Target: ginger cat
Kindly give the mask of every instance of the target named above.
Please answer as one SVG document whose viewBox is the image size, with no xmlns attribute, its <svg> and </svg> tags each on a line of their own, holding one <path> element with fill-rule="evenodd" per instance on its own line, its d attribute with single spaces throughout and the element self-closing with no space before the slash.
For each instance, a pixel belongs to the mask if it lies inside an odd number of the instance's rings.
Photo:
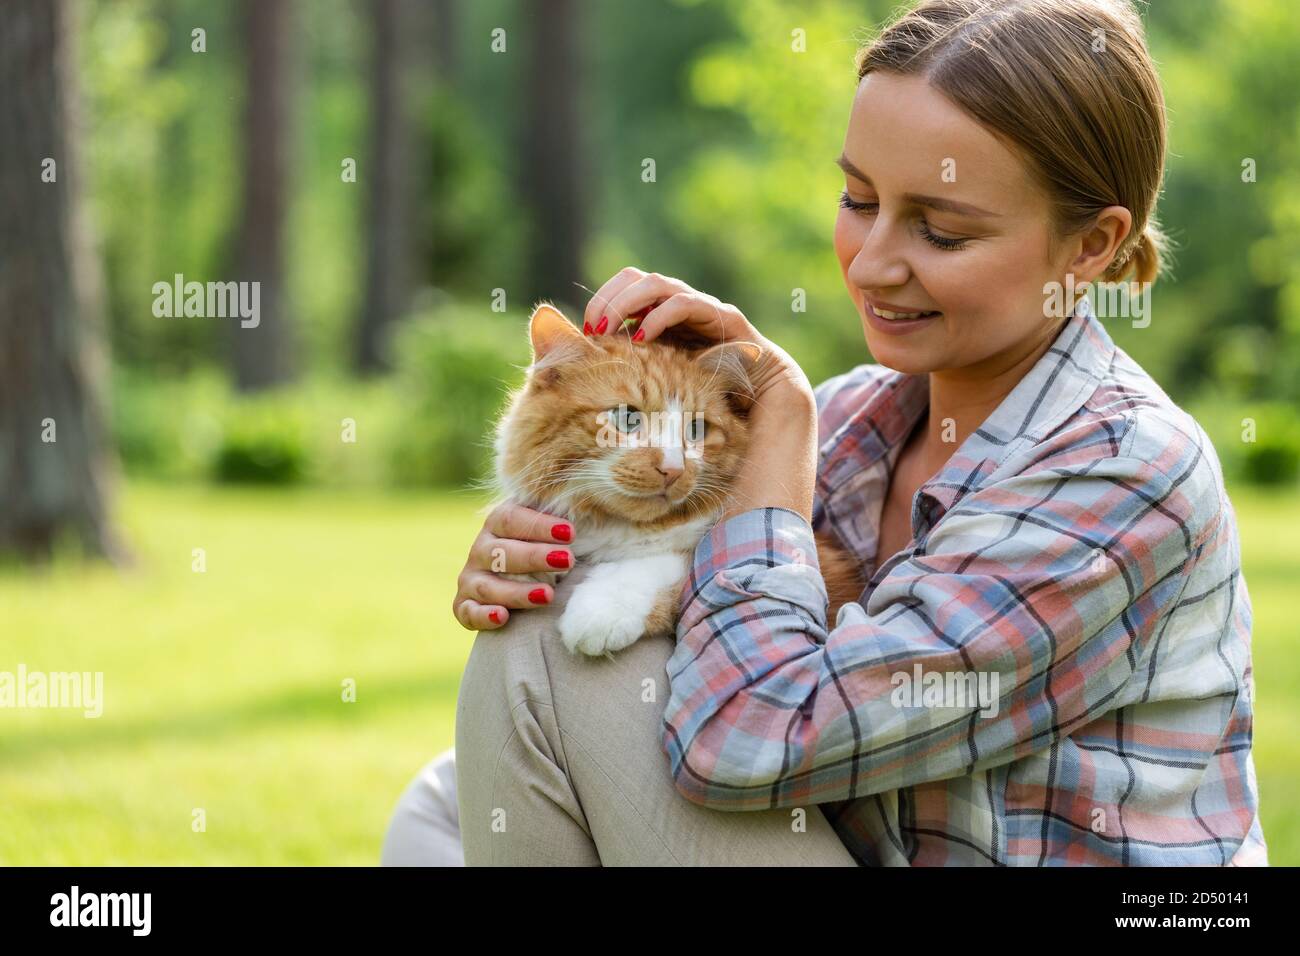
<svg viewBox="0 0 1300 956">
<path fill-rule="evenodd" d="M 628 334 L 586 337 L 550 304 L 538 305 L 529 321 L 533 358 L 525 384 L 512 393 L 496 428 L 496 480 L 501 496 L 545 512 L 568 516 L 575 527 L 573 555 L 593 568 L 571 593 L 558 623 L 561 640 L 569 651 L 599 656 L 626 647 L 645 634 L 673 634 L 682 590 L 696 545 L 724 512 L 731 483 L 747 452 L 752 391 L 747 373 L 761 351 L 755 343 L 730 342 L 708 346 L 667 335 L 650 344 L 632 344 Z M 820 563 L 831 595 L 830 622 L 843 602 L 857 600 L 863 587 L 857 563 L 833 538 L 820 532 L 816 536 Z M 506 576 L 555 583 L 558 573 Z"/>
</svg>

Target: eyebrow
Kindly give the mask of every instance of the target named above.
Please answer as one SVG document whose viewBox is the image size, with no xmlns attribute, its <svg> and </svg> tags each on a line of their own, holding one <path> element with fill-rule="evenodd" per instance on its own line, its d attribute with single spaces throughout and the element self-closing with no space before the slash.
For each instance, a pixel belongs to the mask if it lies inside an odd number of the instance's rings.
<svg viewBox="0 0 1300 956">
<path fill-rule="evenodd" d="M 1002 215 L 974 205 L 944 198 L 913 194 L 905 194 L 904 199 L 917 205 L 960 215 L 995 218 Z M 846 173 L 853 176 L 868 185 L 873 185 L 870 179 L 855 166 L 843 153 L 836 160 L 836 164 Z"/>
</svg>

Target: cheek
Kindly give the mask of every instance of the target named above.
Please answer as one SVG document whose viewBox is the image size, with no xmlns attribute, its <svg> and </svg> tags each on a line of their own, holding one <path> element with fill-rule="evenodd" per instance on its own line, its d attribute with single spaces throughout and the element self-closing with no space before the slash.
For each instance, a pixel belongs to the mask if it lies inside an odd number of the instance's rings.
<svg viewBox="0 0 1300 956">
<path fill-rule="evenodd" d="M 865 234 L 865 224 L 850 210 L 841 209 L 836 220 L 834 232 L 834 247 L 840 264 L 842 275 L 846 274 L 849 267 L 862 245 Z"/>
<path fill-rule="evenodd" d="M 1042 287 L 1048 276 L 1044 255 L 1044 243 L 1028 238 L 992 241 L 966 251 L 949 253 L 937 251 L 926 254 L 924 264 L 916 263 L 917 274 L 936 305 L 959 322 L 963 328 L 998 337 L 1005 332 L 1016 334 L 1018 326 L 1032 324 L 1035 316 L 1041 314 L 1043 299 Z"/>
</svg>

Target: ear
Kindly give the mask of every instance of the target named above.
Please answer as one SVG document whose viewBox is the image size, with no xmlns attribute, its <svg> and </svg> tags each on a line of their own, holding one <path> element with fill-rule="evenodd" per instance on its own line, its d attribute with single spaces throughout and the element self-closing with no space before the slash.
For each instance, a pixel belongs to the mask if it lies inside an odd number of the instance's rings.
<svg viewBox="0 0 1300 956">
<path fill-rule="evenodd" d="M 1075 274 L 1077 284 L 1084 285 L 1105 274 L 1120 247 L 1132 228 L 1132 213 L 1124 206 L 1108 206 L 1100 212 L 1095 222 L 1079 239 L 1079 252 L 1069 264 L 1069 270 Z"/>
<path fill-rule="evenodd" d="M 696 360 L 701 366 L 727 383 L 729 398 L 738 411 L 745 412 L 752 408 L 754 394 L 751 373 L 757 368 L 763 353 L 762 346 L 746 341 L 734 341 L 715 345 L 698 353 Z"/>
<path fill-rule="evenodd" d="M 561 378 L 561 366 L 572 359 L 581 357 L 587 350 L 596 350 L 596 346 L 577 329 L 554 307 L 547 303 L 541 303 L 535 309 L 530 320 L 529 330 L 533 356 L 531 372 L 534 381 L 543 386 L 552 386 Z"/>
<path fill-rule="evenodd" d="M 547 303 L 538 304 L 530 319 L 529 330 L 534 361 L 538 360 L 553 352 L 555 348 L 567 342 L 571 344 L 589 344 L 580 331 L 554 307 Z"/>
</svg>

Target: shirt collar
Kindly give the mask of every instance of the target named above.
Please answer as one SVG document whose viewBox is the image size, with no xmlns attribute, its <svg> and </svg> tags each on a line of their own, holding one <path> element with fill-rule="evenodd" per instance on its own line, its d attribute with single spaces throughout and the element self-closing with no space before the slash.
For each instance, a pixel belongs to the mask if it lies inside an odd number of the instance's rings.
<svg viewBox="0 0 1300 956">
<path fill-rule="evenodd" d="M 1082 298 L 1049 348 L 989 416 L 958 448 L 936 475 L 923 484 L 913 502 L 912 529 L 917 536 L 964 496 L 995 477 L 1004 465 L 1014 466 L 1017 452 L 1042 440 L 1082 406 L 1109 371 L 1116 347 L 1086 298 Z M 928 375 L 890 371 L 879 390 L 822 445 L 824 479 L 828 490 L 838 487 L 853 473 L 867 469 L 905 440 L 919 421 L 929 402 Z"/>
</svg>

